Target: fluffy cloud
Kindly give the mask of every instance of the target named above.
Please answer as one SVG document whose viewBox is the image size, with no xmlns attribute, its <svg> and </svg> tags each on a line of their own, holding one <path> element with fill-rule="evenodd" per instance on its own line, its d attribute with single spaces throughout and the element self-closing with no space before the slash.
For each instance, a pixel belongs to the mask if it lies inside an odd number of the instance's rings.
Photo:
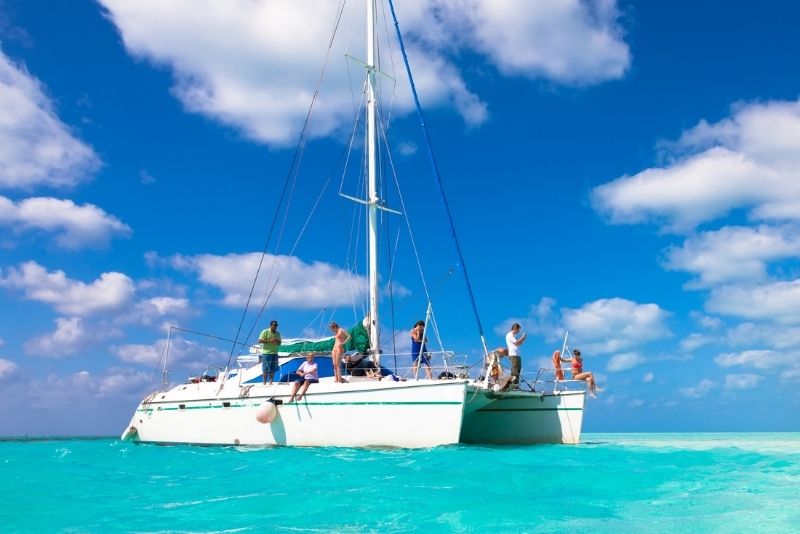
<svg viewBox="0 0 800 534">
<path fill-rule="evenodd" d="M 169 319 L 178 319 L 188 317 L 196 313 L 191 307 L 188 299 L 184 298 L 165 296 L 160 296 L 144 299 L 127 308 L 119 317 L 118 322 L 125 323 L 133 323 L 148 326 L 153 326 L 162 321 Z"/>
<path fill-rule="evenodd" d="M 610 358 L 606 368 L 610 372 L 617 372 L 626 371 L 644 363 L 646 360 L 643 356 L 635 352 L 631 352 L 627 353 L 617 354 Z"/>
<path fill-rule="evenodd" d="M 791 348 L 800 349 L 800 326 L 791 326 L 760 323 L 744 322 L 727 331 L 726 339 L 729 344 L 735 346 L 744 346 L 756 344 L 775 349 L 789 349 Z"/>
<path fill-rule="evenodd" d="M 352 302 L 353 296 L 366 294 L 366 282 L 364 278 L 322 262 L 306 263 L 295 257 L 281 255 L 275 256 L 267 255 L 254 295 L 255 301 L 260 303 L 278 280 L 269 302 L 272 307 L 318 309 L 324 306 L 346 305 Z M 261 253 L 233 254 L 224 256 L 202 255 L 191 257 L 176 256 L 171 259 L 173 267 L 197 272 L 201 281 L 218 288 L 224 293 L 223 303 L 228 306 L 239 307 L 243 306 L 251 289 L 252 279 L 257 270 Z M 272 276 L 268 286 L 268 278 L 271 271 Z"/>
<path fill-rule="evenodd" d="M 57 409 L 82 403 L 87 399 L 119 399 L 140 400 L 144 391 L 153 380 L 153 374 L 126 368 L 110 368 L 102 375 L 95 375 L 88 371 L 81 371 L 67 375 L 50 374 L 42 380 L 35 380 L 30 383 L 29 390 L 34 391 L 46 391 L 47 395 L 32 395 L 29 403 L 31 407 L 43 409 Z"/>
<path fill-rule="evenodd" d="M 732 116 L 715 124 L 702 121 L 694 128 L 684 133 L 674 147 L 674 159 L 668 166 L 648 169 L 633 176 L 624 176 L 593 189 L 593 205 L 616 223 L 637 223 L 655 221 L 662 223 L 666 230 L 681 232 L 689 230 L 701 223 L 726 215 L 733 209 L 746 208 L 751 218 L 758 220 L 800 220 L 800 100 L 736 105 Z"/>
<path fill-rule="evenodd" d="M 725 376 L 725 380 L 724 389 L 727 391 L 737 391 L 748 390 L 756 388 L 763 379 L 763 377 L 755 374 L 730 374 Z"/>
<path fill-rule="evenodd" d="M 131 228 L 93 204 L 76 205 L 73 201 L 46 197 L 37 197 L 25 199 L 16 203 L 4 196 L 0 196 L 0 225 L 10 225 L 16 233 L 25 230 L 36 230 L 55 233 L 57 245 L 66 248 L 77 248 L 87 245 L 105 244 L 115 235 L 126 237 L 131 234 Z"/>
<path fill-rule="evenodd" d="M 101 340 L 120 335 L 118 330 L 103 328 L 87 328 L 83 319 L 79 317 L 60 318 L 56 318 L 56 330 L 50 334 L 41 335 L 26 342 L 24 348 L 27 354 L 45 357 L 60 358 L 73 354 Z"/>
<path fill-rule="evenodd" d="M 695 399 L 703 397 L 709 393 L 717 384 L 711 380 L 703 379 L 695 386 L 684 387 L 679 389 L 679 392 L 686 397 Z"/>
<path fill-rule="evenodd" d="M 709 316 L 696 311 L 690 312 L 690 317 L 700 326 L 708 330 L 716 330 L 720 328 L 723 324 L 721 318 Z"/>
<path fill-rule="evenodd" d="M 655 304 L 641 304 L 621 298 L 602 299 L 589 303 L 578 309 L 562 309 L 562 320 L 567 330 L 577 332 L 582 343 L 587 343 L 587 350 L 606 353 L 624 349 L 645 342 L 671 335 L 665 323 L 668 313 Z"/>
<path fill-rule="evenodd" d="M 15 66 L 0 50 L 0 141 L 0 188 L 30 189 L 41 185 L 58 187 L 73 186 L 91 175 L 100 165 L 99 159 L 90 147 L 75 138 L 66 126 L 58 118 L 50 101 L 42 89 L 41 84 L 22 67 Z"/>
<path fill-rule="evenodd" d="M 16 268 L 9 268 L 6 273 L 0 271 L 0 287 L 5 287 L 23 290 L 28 299 L 50 304 L 60 313 L 77 316 L 85 316 L 104 311 L 117 310 L 129 302 L 133 297 L 135 290 L 132 280 L 124 274 L 117 272 L 105 272 L 96 280 L 88 284 L 68 278 L 62 270 L 48 272 L 45 268 L 35 262 L 29 261 Z"/>
<path fill-rule="evenodd" d="M 707 344 L 715 339 L 704 334 L 698 333 L 692 333 L 679 343 L 682 350 L 690 352 Z"/>
<path fill-rule="evenodd" d="M 706 309 L 712 312 L 752 320 L 766 320 L 773 321 L 783 324 L 795 324 L 800 323 L 800 308 L 797 304 L 800 300 L 800 279 L 789 281 L 783 281 L 759 285 L 754 287 L 744 286 L 725 286 L 712 290 L 706 305 Z"/>
<path fill-rule="evenodd" d="M 228 359 L 228 353 L 215 348 L 202 345 L 196 342 L 187 340 L 179 336 L 175 336 L 170 339 L 168 368 L 195 368 L 207 365 L 223 365 Z M 161 339 L 152 344 L 129 344 L 112 347 L 111 351 L 117 358 L 126 363 L 139 364 L 151 367 L 161 363 L 166 351 L 167 339 Z"/>
<path fill-rule="evenodd" d="M 0 358 L 0 379 L 7 377 L 14 373 L 17 369 L 17 365 L 12 361 Z"/>
<path fill-rule="evenodd" d="M 275 144 L 294 142 L 305 118 L 338 9 L 336 2 L 279 0 L 256 2 L 248 0 L 176 0 L 166 3 L 156 0 L 99 0 L 122 35 L 126 48 L 133 54 L 174 70 L 174 93 L 188 110 L 201 113 L 238 128 L 250 138 Z M 469 124 L 479 124 L 488 118 L 485 104 L 470 89 L 449 57 L 462 51 L 482 55 L 503 73 L 533 77 L 543 76 L 567 83 L 590 83 L 622 76 L 630 62 L 630 51 L 621 38 L 615 1 L 524 3 L 501 0 L 432 0 L 398 3 L 397 7 L 418 87 L 429 104 L 454 106 Z M 328 57 L 336 64 L 328 66 L 322 94 L 315 107 L 312 135 L 327 135 L 352 120 L 351 78 L 361 76 L 361 66 L 345 58 L 346 53 L 358 58 L 364 58 L 363 11 L 359 5 L 348 5 Z M 406 84 L 386 88 L 399 112 L 411 111 L 413 105 Z M 399 56 L 383 64 L 393 78 L 404 79 Z M 383 36 L 380 49 L 397 55 L 397 45 L 388 46 Z"/>
<path fill-rule="evenodd" d="M 431 18 L 435 14 L 441 18 L 438 29 L 449 28 L 445 33 L 457 36 L 458 43 L 482 54 L 504 74 L 534 78 L 543 77 L 566 83 L 590 83 L 622 76 L 630 63 L 630 50 L 621 39 L 621 32 L 617 25 L 619 14 L 614 1 L 522 3 L 515 0 L 462 0 L 429 2 L 431 8 L 422 15 Z"/>
<path fill-rule="evenodd" d="M 784 371 L 780 374 L 780 380 L 783 382 L 800 382 L 800 365 L 796 365 L 794 368 L 788 369 Z"/>
<path fill-rule="evenodd" d="M 734 281 L 760 281 L 766 278 L 766 264 L 771 261 L 800 256 L 800 234 L 796 228 L 788 226 L 772 227 L 763 225 L 755 228 L 741 227 L 725 227 L 716 231 L 705 232 L 686 240 L 681 247 L 672 247 L 667 250 L 664 264 L 667 269 L 687 271 L 698 276 L 698 280 L 688 285 L 694 288 L 712 286 Z"/>
<path fill-rule="evenodd" d="M 152 366 L 158 363 L 164 355 L 166 339 L 153 345 L 141 344 L 129 344 L 112 347 L 112 351 L 122 362 L 140 364 Z"/>
<path fill-rule="evenodd" d="M 795 355 L 768 350 L 749 350 L 740 352 L 720 354 L 714 358 L 714 362 L 719 366 L 724 368 L 736 366 L 744 366 L 764 370 L 768 370 L 791 362 L 795 359 Z"/>
</svg>

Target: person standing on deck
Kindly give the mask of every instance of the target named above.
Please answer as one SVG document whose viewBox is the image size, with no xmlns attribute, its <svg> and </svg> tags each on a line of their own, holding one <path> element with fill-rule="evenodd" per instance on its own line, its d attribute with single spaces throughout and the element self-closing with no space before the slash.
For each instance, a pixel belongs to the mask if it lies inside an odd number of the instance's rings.
<svg viewBox="0 0 800 534">
<path fill-rule="evenodd" d="M 510 330 L 506 335 L 506 342 L 508 349 L 508 356 L 511 366 L 511 378 L 510 383 L 519 383 L 519 377 L 521 369 L 521 360 L 519 352 L 519 347 L 524 343 L 527 338 L 527 333 L 520 335 L 521 327 L 519 323 L 513 323 Z"/>
<path fill-rule="evenodd" d="M 334 334 L 334 346 L 331 353 L 333 362 L 335 382 L 344 382 L 341 376 L 341 369 L 340 363 L 345 352 L 345 348 L 351 337 L 349 333 L 335 322 L 331 322 L 329 327 Z"/>
<path fill-rule="evenodd" d="M 267 379 L 269 379 L 269 385 L 273 385 L 273 380 L 274 374 L 279 370 L 278 349 L 281 343 L 281 336 L 277 329 L 278 325 L 277 321 L 272 320 L 269 327 L 261 332 L 258 342 L 261 344 L 261 350 L 260 359 L 262 367 L 262 372 L 263 384 L 267 385 Z"/>
<path fill-rule="evenodd" d="M 427 379 L 432 379 L 432 372 L 430 364 L 430 358 L 426 346 L 427 338 L 423 339 L 425 326 L 425 322 L 420 319 L 410 331 L 412 359 L 412 371 L 416 379 L 417 375 L 417 369 L 420 364 L 425 365 L 426 375 Z"/>
</svg>

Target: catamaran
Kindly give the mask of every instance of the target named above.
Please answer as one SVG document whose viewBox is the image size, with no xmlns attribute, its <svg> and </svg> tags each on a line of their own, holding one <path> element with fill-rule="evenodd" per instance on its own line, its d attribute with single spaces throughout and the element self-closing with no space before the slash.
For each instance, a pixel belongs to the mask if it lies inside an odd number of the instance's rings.
<svg viewBox="0 0 800 534">
<path fill-rule="evenodd" d="M 376 78 L 380 71 L 376 51 L 376 0 L 366 0 L 366 52 L 364 80 L 366 199 L 340 195 L 366 208 L 369 312 L 362 322 L 350 329 L 344 383 L 333 380 L 332 338 L 283 340 L 279 349 L 279 370 L 272 385 L 263 385 L 261 367 L 255 354 L 243 354 L 227 364 L 170 388 L 165 357 L 162 388 L 146 396 L 137 407 L 121 439 L 142 443 L 241 445 L 256 446 L 429 447 L 460 443 L 515 444 L 544 443 L 579 443 L 586 393 L 582 382 L 552 380 L 552 370 L 541 370 L 534 376 L 504 372 L 500 360 L 489 353 L 449 209 L 447 214 L 478 329 L 482 355 L 476 364 L 469 366 L 466 358 L 451 351 L 427 352 L 433 365 L 429 376 L 420 379 L 418 369 L 410 376 L 386 365 L 390 355 L 381 344 L 379 268 L 379 211 L 392 211 L 381 197 L 378 185 L 379 106 Z M 315 355 L 320 378 L 301 399 L 290 403 L 293 374 L 309 351 Z M 392 0 L 388 4 L 440 194 L 445 198 Z M 433 318 L 430 302 L 426 319 Z M 408 361 L 410 354 L 399 355 Z"/>
</svg>

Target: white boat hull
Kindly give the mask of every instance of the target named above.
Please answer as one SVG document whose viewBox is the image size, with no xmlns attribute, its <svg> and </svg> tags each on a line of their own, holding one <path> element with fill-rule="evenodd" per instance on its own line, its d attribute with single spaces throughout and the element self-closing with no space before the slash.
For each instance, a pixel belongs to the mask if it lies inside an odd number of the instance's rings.
<svg viewBox="0 0 800 534">
<path fill-rule="evenodd" d="M 144 400 L 138 407 L 125 434 L 128 439 L 138 442 L 231 445 L 331 446 L 354 447 L 385 446 L 411 448 L 429 447 L 458 443 L 466 404 L 467 380 L 393 382 L 389 381 L 363 381 L 339 384 L 328 379 L 312 385 L 303 400 L 287 404 L 291 391 L 291 384 L 282 384 L 270 387 L 257 384 L 248 389 L 246 398 L 239 398 L 242 387 L 230 382 L 220 389 L 217 383 L 186 384 Z M 277 401 L 277 415 L 271 423 L 261 423 L 256 420 L 257 413 L 271 398 Z M 479 409 L 480 403 L 472 402 L 469 409 Z"/>
<path fill-rule="evenodd" d="M 462 443 L 511 444 L 558 443 L 571 444 L 580 443 L 585 396 L 585 391 L 568 391 L 542 394 L 518 390 L 501 393 L 497 393 L 472 385 L 467 390 L 467 404 L 460 439 Z"/>
</svg>

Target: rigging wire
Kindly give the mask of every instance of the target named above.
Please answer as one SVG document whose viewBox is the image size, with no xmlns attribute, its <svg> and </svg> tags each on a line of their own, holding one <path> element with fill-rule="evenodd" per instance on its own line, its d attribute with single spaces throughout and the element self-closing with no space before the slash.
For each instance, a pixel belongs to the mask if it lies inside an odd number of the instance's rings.
<svg viewBox="0 0 800 534">
<path fill-rule="evenodd" d="M 390 316 L 390 320 L 392 331 L 396 331 L 395 312 L 393 295 L 394 295 L 393 287 L 394 261 L 397 256 L 397 249 L 399 245 L 400 237 L 400 233 L 399 228 L 396 235 L 394 255 L 389 246 L 389 240 L 390 234 L 388 226 L 386 224 L 386 230 L 387 238 L 386 240 L 390 266 L 388 275 L 389 285 Z M 393 336 L 391 340 L 392 344 L 392 353 L 394 356 L 394 372 L 397 373 L 397 349 L 395 341 L 396 336 Z"/>
<path fill-rule="evenodd" d="M 334 41 L 341 19 L 346 0 L 341 0 L 334 26 L 316 88 L 301 131 L 300 140 L 295 150 L 289 172 L 284 183 L 279 199 L 275 214 L 272 220 L 266 241 L 264 245 L 258 267 L 237 330 L 234 342 L 232 346 L 226 366 L 229 366 L 244 323 L 267 252 L 278 217 L 288 188 L 291 181 L 296 180 L 296 175 L 294 171 L 298 166 L 304 150 L 309 123 L 314 111 Z M 261 312 L 254 323 L 257 323 L 260 318 Z M 250 332 L 251 336 L 253 328 Z"/>
<path fill-rule="evenodd" d="M 397 69 L 394 60 L 394 52 L 392 48 L 392 39 L 389 38 L 390 32 L 387 19 L 385 5 L 381 2 L 381 12 L 383 16 L 384 27 L 387 38 L 386 40 L 389 51 L 388 55 L 390 60 L 392 76 L 391 77 L 393 83 L 392 85 L 391 98 L 388 107 L 387 124 L 391 123 L 391 115 L 396 94 L 397 82 Z"/>
<path fill-rule="evenodd" d="M 456 231 L 454 221 L 444 189 L 436 158 L 434 154 L 430 137 L 415 85 L 395 11 L 393 0 L 388 0 L 399 44 L 410 85 L 415 105 L 426 144 L 428 154 L 433 170 L 450 227 L 451 233 L 464 277 L 470 300 L 484 350 L 484 354 L 488 356 L 488 350 L 484 333 L 471 284 L 458 237 Z"/>
</svg>

